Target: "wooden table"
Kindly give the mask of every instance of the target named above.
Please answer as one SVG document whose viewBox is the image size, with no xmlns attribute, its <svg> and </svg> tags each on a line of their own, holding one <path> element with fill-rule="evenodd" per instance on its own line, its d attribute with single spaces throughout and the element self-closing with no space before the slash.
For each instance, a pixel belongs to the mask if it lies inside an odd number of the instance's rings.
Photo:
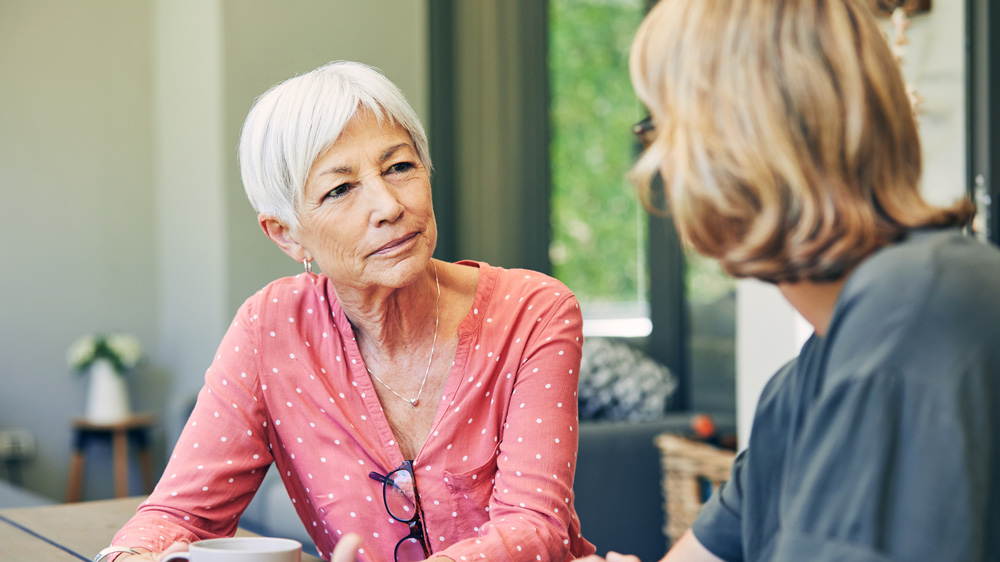
<svg viewBox="0 0 1000 562">
<path fill-rule="evenodd" d="M 0 510 L 0 560 L 35 562 L 90 562 L 97 552 L 107 546 L 115 533 L 135 512 L 143 497 L 86 502 L 39 507 L 6 509 Z M 322 562 L 317 558 L 303 553 L 302 562 Z M 255 536 L 251 532 L 240 529 L 236 536 Z"/>
</svg>

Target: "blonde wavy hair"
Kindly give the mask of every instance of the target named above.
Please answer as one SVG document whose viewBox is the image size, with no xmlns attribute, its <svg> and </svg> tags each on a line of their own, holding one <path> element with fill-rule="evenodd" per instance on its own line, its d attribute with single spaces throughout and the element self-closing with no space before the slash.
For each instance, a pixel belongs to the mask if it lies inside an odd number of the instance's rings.
<svg viewBox="0 0 1000 562">
<path fill-rule="evenodd" d="M 772 282 L 831 281 L 842 277 L 877 248 L 902 238 L 909 229 L 963 225 L 971 219 L 973 206 L 967 199 L 945 208 L 932 206 L 920 196 L 921 154 L 915 120 L 899 68 L 884 33 L 865 3 L 851 0 L 660 0 L 643 22 L 631 46 L 630 69 L 635 92 L 648 109 L 655 127 L 653 141 L 631 171 L 648 205 L 651 179 L 658 170 L 663 178 L 668 206 L 682 239 L 702 254 L 718 259 L 728 274 Z"/>
</svg>

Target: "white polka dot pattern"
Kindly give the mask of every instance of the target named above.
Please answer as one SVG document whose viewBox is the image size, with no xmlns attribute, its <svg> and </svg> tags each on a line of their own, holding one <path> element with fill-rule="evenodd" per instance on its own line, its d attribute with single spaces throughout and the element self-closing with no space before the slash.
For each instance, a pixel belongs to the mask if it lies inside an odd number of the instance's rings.
<svg viewBox="0 0 1000 562">
<path fill-rule="evenodd" d="M 392 562 L 394 546 L 409 530 L 388 516 L 381 504 L 381 484 L 367 477 L 371 470 L 386 474 L 403 460 L 364 367 L 351 328 L 325 276 L 302 275 L 273 282 L 244 304 L 219 348 L 191 418 L 179 440 L 164 477 L 136 515 L 114 538 L 114 544 L 144 547 L 159 551 L 178 539 L 200 539 L 230 534 L 272 460 L 289 489 L 298 513 L 319 551 L 328 557 L 341 534 L 355 531 L 365 536 L 366 560 Z M 576 397 L 582 321 L 576 300 L 566 287 L 550 277 L 523 270 L 506 270 L 478 263 L 481 274 L 475 302 L 459 328 L 459 344 L 434 427 L 414 463 L 428 532 L 435 552 L 456 560 L 546 560 L 560 562 L 592 553 L 594 547 L 582 539 L 571 499 L 576 457 Z"/>
</svg>

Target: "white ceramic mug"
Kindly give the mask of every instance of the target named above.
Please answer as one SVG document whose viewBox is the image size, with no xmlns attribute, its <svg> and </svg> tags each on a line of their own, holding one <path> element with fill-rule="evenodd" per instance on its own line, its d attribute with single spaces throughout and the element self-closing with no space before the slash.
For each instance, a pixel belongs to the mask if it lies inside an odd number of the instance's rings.
<svg viewBox="0 0 1000 562">
<path fill-rule="evenodd" d="M 195 542 L 190 544 L 187 552 L 176 552 L 162 559 L 161 562 L 183 561 L 196 562 L 301 562 L 301 556 L 302 546 L 300 542 L 291 539 L 264 537 L 234 537 L 228 538 L 209 539 Z"/>
</svg>

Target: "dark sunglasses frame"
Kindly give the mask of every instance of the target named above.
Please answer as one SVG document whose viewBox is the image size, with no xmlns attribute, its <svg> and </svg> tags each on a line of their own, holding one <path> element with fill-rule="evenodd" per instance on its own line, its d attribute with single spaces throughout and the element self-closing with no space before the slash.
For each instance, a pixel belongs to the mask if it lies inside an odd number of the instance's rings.
<svg viewBox="0 0 1000 562">
<path fill-rule="evenodd" d="M 420 543 L 425 559 L 430 557 L 432 553 L 426 538 L 422 522 L 422 510 L 417 490 L 415 474 L 412 460 L 404 460 L 400 467 L 383 476 L 375 471 L 369 473 L 369 478 L 381 482 L 383 486 L 383 504 L 388 514 L 394 519 L 408 525 L 409 529 L 409 534 L 398 542 L 394 550 L 394 560 L 399 562 L 398 551 L 401 545 L 408 540 L 415 539 Z M 415 513 L 408 519 L 403 519 L 397 516 L 389 507 L 389 503 L 386 496 L 389 491 L 388 486 L 395 486 L 393 476 L 397 472 L 407 472 L 413 485 Z"/>
</svg>

